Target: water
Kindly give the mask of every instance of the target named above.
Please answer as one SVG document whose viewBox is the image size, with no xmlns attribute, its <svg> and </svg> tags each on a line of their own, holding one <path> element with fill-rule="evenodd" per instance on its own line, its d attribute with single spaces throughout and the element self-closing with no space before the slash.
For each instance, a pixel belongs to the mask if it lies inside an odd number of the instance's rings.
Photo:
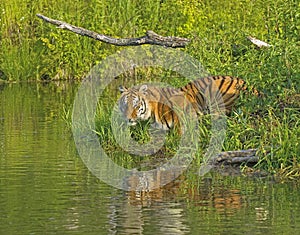
<svg viewBox="0 0 300 235">
<path fill-rule="evenodd" d="M 259 178 L 224 176 L 215 173 L 211 173 L 201 178 L 192 172 L 184 175 L 162 189 L 151 192 L 124 192 L 103 183 L 89 172 L 78 156 L 68 122 L 63 119 L 71 108 L 77 86 L 71 83 L 25 84 L 0 85 L 0 234 L 265 234 L 300 234 L 300 188 L 298 183 L 277 183 L 268 178 Z"/>
</svg>

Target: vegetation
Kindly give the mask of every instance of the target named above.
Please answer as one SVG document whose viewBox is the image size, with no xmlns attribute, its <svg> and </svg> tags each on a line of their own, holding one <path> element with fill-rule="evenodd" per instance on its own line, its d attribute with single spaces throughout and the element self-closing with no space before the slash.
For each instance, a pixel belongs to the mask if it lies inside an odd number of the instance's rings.
<svg viewBox="0 0 300 235">
<path fill-rule="evenodd" d="M 299 93 L 300 81 L 300 23 L 299 2 L 294 0 L 260 0 L 222 1 L 200 0 L 130 1 L 126 0 L 110 1 L 93 0 L 83 1 L 58 1 L 54 2 L 46 0 L 36 1 L 4 0 L 0 8 L 0 79 L 8 81 L 35 80 L 80 79 L 84 77 L 91 67 L 107 56 L 123 49 L 70 33 L 43 22 L 34 15 L 38 13 L 98 32 L 116 37 L 135 37 L 144 35 L 145 31 L 150 29 L 162 35 L 174 35 L 192 39 L 188 47 L 182 50 L 201 61 L 204 67 L 212 74 L 224 74 L 242 77 L 250 84 L 264 93 L 264 98 L 260 99 L 246 95 L 242 96 L 232 116 L 227 120 L 228 126 L 223 150 L 231 150 L 251 148 L 258 148 L 263 160 L 256 166 L 261 169 L 291 177 L 298 177 L 300 173 L 300 147 L 299 143 L 300 97 Z M 112 136 L 109 131 L 109 115 L 99 115 L 97 132 L 107 135 L 106 140 L 110 147 L 117 147 L 111 142 Z M 132 75 L 126 74 L 127 78 L 142 78 L 148 81 L 150 76 L 160 81 L 159 73 L 149 70 L 136 72 Z M 267 42 L 273 46 L 269 48 L 259 49 L 247 40 L 246 36 L 252 36 Z M 172 82 L 176 84 L 178 77 L 164 73 L 164 82 Z"/>
</svg>

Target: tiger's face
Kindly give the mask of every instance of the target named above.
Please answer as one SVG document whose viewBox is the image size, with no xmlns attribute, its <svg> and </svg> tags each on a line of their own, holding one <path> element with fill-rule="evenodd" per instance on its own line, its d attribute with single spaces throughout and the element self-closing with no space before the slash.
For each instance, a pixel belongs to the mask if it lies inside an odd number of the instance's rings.
<svg viewBox="0 0 300 235">
<path fill-rule="evenodd" d="M 147 92 L 148 86 L 146 85 L 139 86 L 141 87 L 127 89 L 126 87 L 120 86 L 119 89 L 121 93 L 121 96 L 119 100 L 119 108 L 123 115 L 126 119 L 127 123 L 132 126 L 136 125 L 138 120 L 148 120 L 151 116 L 151 112 L 147 98 Z"/>
</svg>

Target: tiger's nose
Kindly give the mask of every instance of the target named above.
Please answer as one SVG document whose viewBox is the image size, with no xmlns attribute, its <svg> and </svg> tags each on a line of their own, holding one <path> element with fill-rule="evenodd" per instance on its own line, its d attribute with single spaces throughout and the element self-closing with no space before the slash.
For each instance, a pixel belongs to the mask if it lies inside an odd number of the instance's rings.
<svg viewBox="0 0 300 235">
<path fill-rule="evenodd" d="M 131 126 L 136 125 L 136 121 L 133 119 L 128 119 L 128 123 L 127 121 L 128 125 L 130 125 Z"/>
</svg>

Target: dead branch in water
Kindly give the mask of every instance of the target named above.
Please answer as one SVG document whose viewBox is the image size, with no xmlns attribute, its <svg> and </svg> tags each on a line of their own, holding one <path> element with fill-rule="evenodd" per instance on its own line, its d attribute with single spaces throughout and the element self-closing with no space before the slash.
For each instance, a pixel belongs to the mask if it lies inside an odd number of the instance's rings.
<svg viewBox="0 0 300 235">
<path fill-rule="evenodd" d="M 41 14 L 37 14 L 37 18 L 38 17 L 47 22 L 57 26 L 62 29 L 65 29 L 80 35 L 89 37 L 99 41 L 118 46 L 137 46 L 145 44 L 159 45 L 162 46 L 176 48 L 181 47 L 185 47 L 190 41 L 189 39 L 172 36 L 165 37 L 157 34 L 151 30 L 147 31 L 145 36 L 140 37 L 136 38 L 115 38 L 105 35 L 94 32 L 80 27 L 74 26 L 68 23 L 61 21 L 49 18 Z"/>
</svg>

